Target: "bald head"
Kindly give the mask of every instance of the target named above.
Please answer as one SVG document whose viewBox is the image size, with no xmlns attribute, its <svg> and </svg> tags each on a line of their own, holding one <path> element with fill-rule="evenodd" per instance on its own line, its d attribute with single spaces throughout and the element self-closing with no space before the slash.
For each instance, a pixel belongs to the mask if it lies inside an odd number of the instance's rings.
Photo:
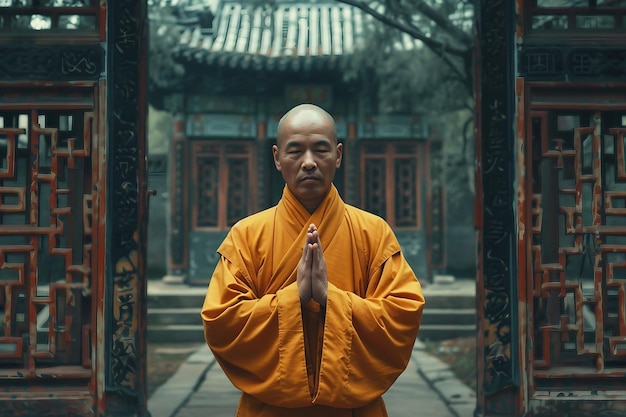
<svg viewBox="0 0 626 417">
<path fill-rule="evenodd" d="M 304 104 L 295 107 L 284 115 L 279 122 L 277 137 L 277 144 L 272 146 L 275 166 L 281 173 L 289 190 L 310 213 L 314 212 L 331 190 L 333 180 L 336 170 L 341 165 L 343 144 L 337 142 L 336 128 L 333 118 L 325 111 L 316 105 Z"/>
<path fill-rule="evenodd" d="M 285 134 L 285 126 L 290 125 L 288 127 L 312 124 L 325 125 L 329 128 L 332 134 L 329 138 L 334 141 L 334 144 L 337 144 L 337 139 L 335 122 L 333 118 L 330 114 L 320 107 L 312 104 L 300 104 L 287 112 L 279 121 L 277 131 L 277 144 L 280 146 Z"/>
</svg>

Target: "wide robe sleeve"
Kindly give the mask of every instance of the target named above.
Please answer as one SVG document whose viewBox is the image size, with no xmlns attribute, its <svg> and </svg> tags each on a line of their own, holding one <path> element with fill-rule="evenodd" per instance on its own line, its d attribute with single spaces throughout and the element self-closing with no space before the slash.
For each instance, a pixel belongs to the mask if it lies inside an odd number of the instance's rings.
<svg viewBox="0 0 626 417">
<path fill-rule="evenodd" d="M 409 361 L 420 324 L 424 301 L 420 284 L 401 252 L 398 244 L 390 229 L 384 224 L 377 239 L 379 248 L 374 249 L 373 260 L 368 275 L 365 296 L 360 296 L 352 292 L 339 289 L 336 285 L 329 284 L 318 387 L 314 400 L 315 404 L 344 408 L 357 408 L 369 403 L 382 395 L 405 369 Z"/>
<path fill-rule="evenodd" d="M 297 284 L 291 283 L 273 293 L 257 297 L 252 283 L 248 281 L 245 274 L 228 259 L 222 256 L 211 279 L 201 314 L 203 320 L 206 341 L 231 382 L 239 389 L 263 402 L 274 406 L 290 408 L 312 406 L 306 367 L 303 328 Z"/>
</svg>

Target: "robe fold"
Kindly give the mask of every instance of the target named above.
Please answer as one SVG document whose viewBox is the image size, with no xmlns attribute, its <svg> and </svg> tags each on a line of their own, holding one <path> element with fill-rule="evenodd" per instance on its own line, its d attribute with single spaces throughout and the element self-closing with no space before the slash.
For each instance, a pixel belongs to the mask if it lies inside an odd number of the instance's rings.
<svg viewBox="0 0 626 417">
<path fill-rule="evenodd" d="M 382 396 L 407 366 L 419 328 L 424 302 L 420 284 L 401 252 L 399 244 L 388 224 L 381 218 L 343 203 L 334 185 L 317 210 L 311 215 L 286 187 L 277 206 L 247 217 L 234 225 L 218 249 L 221 257 L 211 278 L 201 315 L 207 344 L 230 380 L 243 393 L 236 416 L 387 416 Z M 326 307 L 312 301 L 301 307 L 296 281 L 296 272 L 306 239 L 307 228 L 312 222 L 317 226 L 328 273 L 328 293 Z"/>
</svg>

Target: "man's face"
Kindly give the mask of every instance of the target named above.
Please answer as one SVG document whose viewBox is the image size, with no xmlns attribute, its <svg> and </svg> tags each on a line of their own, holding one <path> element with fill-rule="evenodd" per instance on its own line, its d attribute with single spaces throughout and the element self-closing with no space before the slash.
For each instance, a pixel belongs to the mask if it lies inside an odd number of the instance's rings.
<svg viewBox="0 0 626 417">
<path fill-rule="evenodd" d="M 279 132 L 277 144 L 273 148 L 275 166 L 281 173 L 289 189 L 310 213 L 314 212 L 329 191 L 337 168 L 341 165 L 342 153 L 342 145 L 337 143 L 333 124 L 324 113 L 313 110 L 303 110 L 286 118 L 282 124 Z"/>
</svg>

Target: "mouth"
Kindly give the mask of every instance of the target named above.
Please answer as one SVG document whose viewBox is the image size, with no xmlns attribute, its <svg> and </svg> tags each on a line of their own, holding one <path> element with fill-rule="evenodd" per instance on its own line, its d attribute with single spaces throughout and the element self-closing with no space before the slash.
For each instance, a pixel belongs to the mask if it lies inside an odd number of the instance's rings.
<svg viewBox="0 0 626 417">
<path fill-rule="evenodd" d="M 307 176 L 300 179 L 300 182 L 307 182 L 314 181 L 318 182 L 322 179 L 316 176 Z"/>
</svg>

